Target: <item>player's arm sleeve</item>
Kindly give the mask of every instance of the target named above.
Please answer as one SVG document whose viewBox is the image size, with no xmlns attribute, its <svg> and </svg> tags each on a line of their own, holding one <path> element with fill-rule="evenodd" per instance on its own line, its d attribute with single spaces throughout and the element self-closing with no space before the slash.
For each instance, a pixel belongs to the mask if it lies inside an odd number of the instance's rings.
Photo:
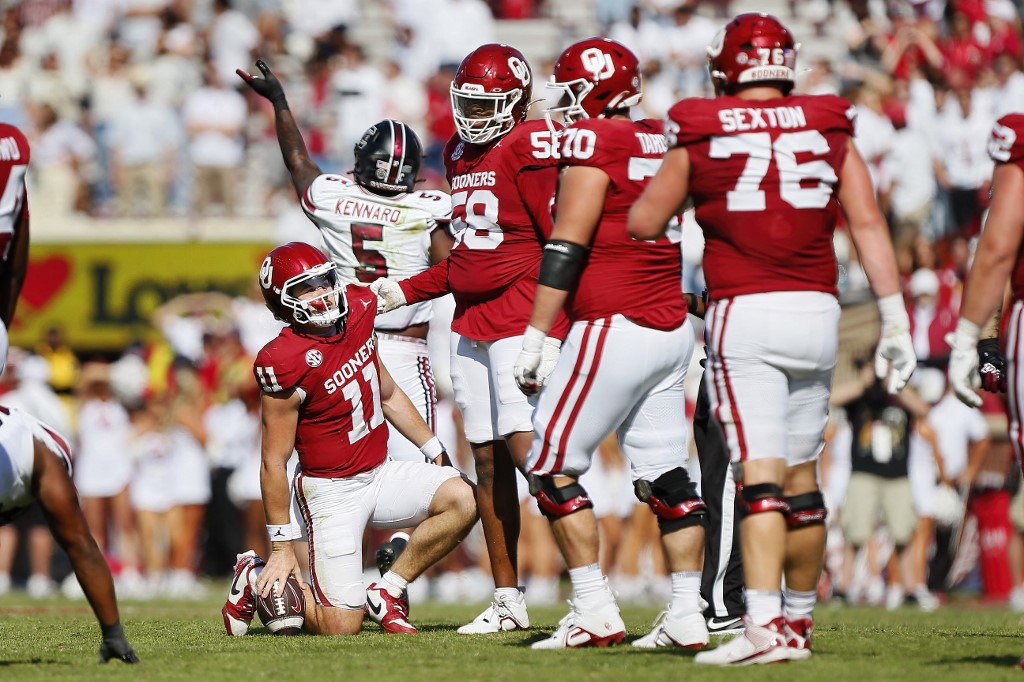
<svg viewBox="0 0 1024 682">
<path fill-rule="evenodd" d="M 1024 140 L 1019 132 L 1024 130 L 1024 114 L 1008 114 L 997 121 L 992 129 L 988 144 L 988 153 L 990 157 L 996 164 L 1011 163 L 1024 168 Z"/>
<path fill-rule="evenodd" d="M 398 282 L 404 294 L 408 305 L 440 297 L 450 292 L 448 281 L 449 265 L 449 259 L 446 258 L 440 262 L 432 266 L 423 272 Z"/>
<path fill-rule="evenodd" d="M 558 169 L 554 165 L 544 167 L 526 167 L 516 175 L 516 185 L 524 206 L 529 214 L 537 233 L 544 241 L 550 237 L 553 227 L 553 222 L 551 210 L 558 176 Z"/>
<path fill-rule="evenodd" d="M 10 328 L 15 312 L 18 299 L 27 273 L 29 249 L 29 214 L 27 193 L 23 187 L 21 211 L 14 224 L 12 240 L 7 258 L 0 272 L 0 318 L 6 326 Z"/>
</svg>

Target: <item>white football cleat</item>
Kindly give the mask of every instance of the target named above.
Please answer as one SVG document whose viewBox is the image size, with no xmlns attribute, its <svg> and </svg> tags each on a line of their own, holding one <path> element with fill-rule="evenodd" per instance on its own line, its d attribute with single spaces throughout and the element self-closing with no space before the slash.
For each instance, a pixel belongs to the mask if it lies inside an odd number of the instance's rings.
<svg viewBox="0 0 1024 682">
<path fill-rule="evenodd" d="M 649 634 L 631 642 L 632 646 L 640 648 L 675 647 L 696 649 L 707 647 L 709 640 L 709 634 L 706 621 L 702 613 L 695 613 L 676 618 L 665 611 L 660 614 L 654 623 L 654 628 Z"/>
<path fill-rule="evenodd" d="M 250 581 L 250 575 L 253 569 L 264 565 L 264 561 L 252 549 L 237 555 L 233 578 L 229 588 L 229 592 L 222 611 L 226 631 L 229 636 L 244 636 L 247 632 L 255 612 L 255 593 L 252 587 L 254 581 Z"/>
<path fill-rule="evenodd" d="M 772 663 L 791 660 L 791 652 L 784 633 L 785 619 L 780 616 L 765 626 L 754 625 L 748 618 L 744 617 L 745 629 L 743 634 L 737 636 L 713 650 L 699 653 L 694 657 L 694 663 L 701 664 L 728 666 L 733 665 L 737 666 Z"/>
<path fill-rule="evenodd" d="M 522 630 L 529 629 L 530 623 L 524 595 L 521 591 L 518 601 L 503 594 L 495 593 L 491 605 L 486 609 L 471 622 L 459 628 L 456 633 L 463 634 L 489 634 L 503 631 Z"/>
<path fill-rule="evenodd" d="M 561 619 L 555 632 L 548 638 L 532 644 L 531 649 L 555 649 L 578 648 L 591 646 L 604 647 L 624 642 L 626 631 L 617 606 L 613 603 L 598 610 L 587 612 L 580 611 L 573 602 L 569 602 L 572 607 L 569 613 Z"/>
</svg>

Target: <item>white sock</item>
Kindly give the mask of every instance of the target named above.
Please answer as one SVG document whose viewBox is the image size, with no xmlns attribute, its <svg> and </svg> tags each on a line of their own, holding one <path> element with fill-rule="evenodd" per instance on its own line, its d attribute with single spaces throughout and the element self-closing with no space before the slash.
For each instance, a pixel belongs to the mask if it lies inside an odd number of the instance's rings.
<svg viewBox="0 0 1024 682">
<path fill-rule="evenodd" d="M 522 602 L 524 598 L 523 593 L 517 588 L 501 587 L 503 588 L 496 588 L 494 597 L 503 596 L 508 600 L 518 602 Z"/>
<path fill-rule="evenodd" d="M 799 618 L 810 618 L 816 603 L 817 595 L 816 591 L 811 591 L 803 592 L 784 588 L 783 593 L 783 602 L 787 619 L 793 620 Z"/>
<path fill-rule="evenodd" d="M 681 617 L 701 612 L 703 608 L 700 594 L 701 572 L 696 571 L 692 572 L 675 572 L 671 573 L 672 591 L 672 598 L 669 610 L 670 615 Z"/>
<path fill-rule="evenodd" d="M 254 593 L 256 592 L 256 588 L 257 578 L 265 566 L 263 565 L 257 565 L 250 568 L 247 575 L 247 580 L 248 584 Z"/>
<path fill-rule="evenodd" d="M 745 597 L 748 617 L 754 625 L 764 626 L 782 615 L 782 596 L 781 591 L 746 590 Z"/>
<path fill-rule="evenodd" d="M 408 585 L 408 581 L 393 571 L 389 570 L 381 579 L 380 583 L 390 595 L 397 598 L 401 596 L 403 591 L 407 589 Z"/>
<path fill-rule="evenodd" d="M 600 564 L 595 564 L 569 569 L 569 575 L 574 591 L 576 607 L 587 610 L 596 610 L 615 603 L 614 597 L 609 589 L 604 575 L 601 570 Z"/>
</svg>

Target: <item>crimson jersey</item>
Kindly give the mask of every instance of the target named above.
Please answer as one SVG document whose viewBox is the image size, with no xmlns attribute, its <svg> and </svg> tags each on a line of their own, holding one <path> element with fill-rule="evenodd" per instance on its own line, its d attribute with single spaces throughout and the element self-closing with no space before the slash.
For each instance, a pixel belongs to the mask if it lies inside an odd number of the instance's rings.
<svg viewBox="0 0 1024 682">
<path fill-rule="evenodd" d="M 17 128 L 5 123 L 0 123 L 0 259 L 5 260 L 9 254 L 9 245 L 18 226 L 23 223 L 28 211 L 27 195 L 24 181 L 30 154 L 28 142 L 23 133 Z"/>
<path fill-rule="evenodd" d="M 996 164 L 1006 163 L 1012 163 L 1024 170 L 1024 114 L 1012 113 L 1004 116 L 997 121 L 993 128 L 988 145 L 988 154 Z M 1018 250 L 1016 262 L 1011 279 L 1013 297 L 1017 300 L 1024 300 L 1024 243 Z"/>
<path fill-rule="evenodd" d="M 567 302 L 567 313 L 571 320 L 593 320 L 620 313 L 640 325 L 661 330 L 675 329 L 685 322 L 687 309 L 682 290 L 681 223 L 674 219 L 667 236 L 655 241 L 636 241 L 627 234 L 628 210 L 642 193 L 648 181 L 657 171 L 666 148 L 662 121 L 591 118 L 576 122 L 562 133 L 561 164 L 599 168 L 609 175 L 610 183 L 605 196 L 601 220 L 592 240 L 589 255 L 576 289 Z"/>
<path fill-rule="evenodd" d="M 271 394 L 296 389 L 302 399 L 296 431 L 295 446 L 302 470 L 307 475 L 330 478 L 350 476 L 376 468 L 386 459 L 389 427 L 385 424 L 380 395 L 380 368 L 374 332 L 376 297 L 367 287 L 347 286 L 345 293 L 348 304 L 348 313 L 342 333 L 330 336 L 306 335 L 286 327 L 258 353 L 254 366 L 254 372 L 262 390 Z"/>
<path fill-rule="evenodd" d="M 452 226 L 456 240 L 448 258 L 424 273 L 403 281 L 402 288 L 410 304 L 451 290 L 457 303 L 451 330 L 471 339 L 489 341 L 521 335 L 529 321 L 544 240 L 551 234 L 550 206 L 557 178 L 558 149 L 552 133 L 543 121 L 527 121 L 514 126 L 511 131 L 494 143 L 482 146 L 464 142 L 457 135 L 449 140 L 444 152 L 447 178 L 452 188 Z"/>
<path fill-rule="evenodd" d="M 839 209 L 836 195 L 849 141 L 854 133 L 854 110 L 845 99 L 831 95 L 791 95 L 769 100 L 748 100 L 733 96 L 682 100 L 671 108 L 666 129 L 669 147 L 686 147 L 690 160 L 689 193 L 696 205 L 695 217 L 705 234 L 704 270 L 712 299 L 772 291 L 818 291 L 837 294 L 837 270 L 832 240 Z"/>
</svg>

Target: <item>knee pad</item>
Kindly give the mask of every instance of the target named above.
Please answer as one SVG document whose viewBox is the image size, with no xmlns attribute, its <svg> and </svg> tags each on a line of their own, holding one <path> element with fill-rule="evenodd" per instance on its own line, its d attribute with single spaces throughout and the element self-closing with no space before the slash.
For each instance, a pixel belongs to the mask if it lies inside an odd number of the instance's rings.
<svg viewBox="0 0 1024 682">
<path fill-rule="evenodd" d="M 786 515 L 787 524 L 789 529 L 796 529 L 819 524 L 824 524 L 827 517 L 827 511 L 822 493 L 818 491 L 784 498 L 789 507 L 789 511 Z"/>
<path fill-rule="evenodd" d="M 742 487 L 741 494 L 744 516 L 761 513 L 772 512 L 778 512 L 788 519 L 790 510 L 781 487 L 775 484 L 756 484 Z"/>
<path fill-rule="evenodd" d="M 551 521 L 561 518 L 582 510 L 593 508 L 593 504 L 586 491 L 578 482 L 562 487 L 557 487 L 552 476 L 545 475 L 529 474 L 529 491 L 536 499 L 541 513 Z"/>
<path fill-rule="evenodd" d="M 661 533 L 666 534 L 682 528 L 698 525 L 706 525 L 707 513 L 706 505 L 697 493 L 696 485 L 691 481 L 686 470 L 680 466 L 662 474 L 654 482 L 641 479 L 634 482 L 634 491 L 638 499 L 648 505 L 656 516 Z"/>
</svg>

